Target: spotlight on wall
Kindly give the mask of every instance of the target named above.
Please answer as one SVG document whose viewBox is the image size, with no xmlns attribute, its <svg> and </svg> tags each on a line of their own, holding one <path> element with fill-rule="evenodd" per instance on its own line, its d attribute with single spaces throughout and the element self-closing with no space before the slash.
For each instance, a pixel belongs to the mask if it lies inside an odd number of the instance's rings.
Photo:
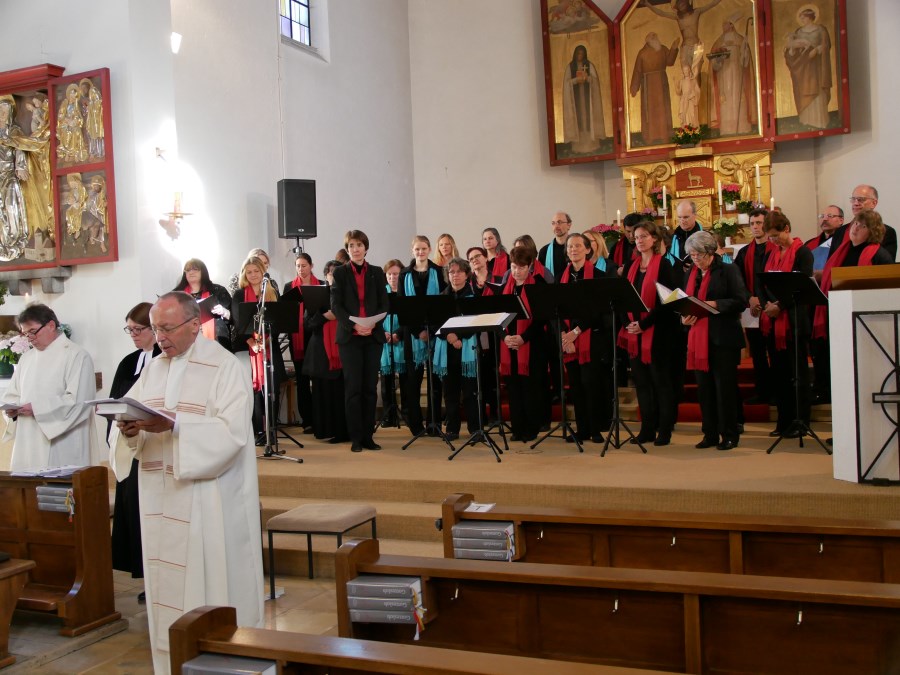
<svg viewBox="0 0 900 675">
<path fill-rule="evenodd" d="M 173 54 L 178 54 L 181 46 L 182 39 L 182 35 L 176 32 L 172 32 L 170 38 L 171 49 Z"/>
</svg>

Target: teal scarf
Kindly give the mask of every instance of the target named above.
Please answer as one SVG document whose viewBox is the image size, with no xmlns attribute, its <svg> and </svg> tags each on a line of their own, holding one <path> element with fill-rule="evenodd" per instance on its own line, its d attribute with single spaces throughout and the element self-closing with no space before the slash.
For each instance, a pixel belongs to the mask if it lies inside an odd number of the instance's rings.
<svg viewBox="0 0 900 675">
<path fill-rule="evenodd" d="M 425 341 L 413 336 L 412 341 L 413 360 L 416 367 L 424 365 L 427 354 L 427 345 Z M 429 267 L 428 280 L 426 290 L 426 295 L 438 295 L 440 292 L 437 271 L 434 267 Z M 406 274 L 404 281 L 404 294 L 408 297 L 413 297 L 416 295 L 415 288 L 413 281 L 413 275 L 417 273 L 415 272 L 414 268 Z"/>
<path fill-rule="evenodd" d="M 392 374 L 392 372 L 401 373 L 405 372 L 405 362 L 403 350 L 403 342 L 392 344 L 387 341 L 383 347 L 380 365 L 380 370 L 381 374 Z M 383 320 L 383 330 L 390 335 L 397 333 L 399 326 L 396 314 L 390 314 Z M 391 351 L 393 348 L 393 372 L 391 369 Z M 392 292 L 389 283 L 386 288 L 388 293 Z"/>
<path fill-rule="evenodd" d="M 606 259 L 602 257 L 598 257 L 598 258 L 595 264 L 595 268 L 605 273 L 607 269 L 607 263 Z"/>
<path fill-rule="evenodd" d="M 476 334 L 470 336 L 462 339 L 461 358 L 462 373 L 463 377 L 472 378 L 476 377 L 476 342 Z M 440 377 L 445 377 L 447 374 L 447 363 L 449 346 L 446 340 L 440 339 L 436 341 L 434 356 L 433 359 L 434 373 Z"/>
</svg>

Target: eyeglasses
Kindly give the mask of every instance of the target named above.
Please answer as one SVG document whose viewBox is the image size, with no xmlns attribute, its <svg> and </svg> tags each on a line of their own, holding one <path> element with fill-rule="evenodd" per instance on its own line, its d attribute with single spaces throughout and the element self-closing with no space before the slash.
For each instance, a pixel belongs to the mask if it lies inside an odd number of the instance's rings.
<svg viewBox="0 0 900 675">
<path fill-rule="evenodd" d="M 868 229 L 868 227 L 867 223 L 858 220 L 854 220 L 851 225 L 864 229 Z"/>
<path fill-rule="evenodd" d="M 184 273 L 186 273 L 194 271 L 201 271 L 199 267 L 188 267 L 184 269 Z"/>
<path fill-rule="evenodd" d="M 150 326 L 150 330 L 156 335 L 165 334 L 169 335 L 175 332 L 177 329 L 195 319 L 192 317 L 175 326 L 171 327 Z"/>
<path fill-rule="evenodd" d="M 861 203 L 875 199 L 874 197 L 866 196 L 859 197 L 855 196 L 851 196 L 848 200 L 852 203 Z"/>
<path fill-rule="evenodd" d="M 709 253 L 703 252 L 692 252 L 688 254 L 692 260 L 698 260 L 703 259 L 710 255 Z"/>
<path fill-rule="evenodd" d="M 572 221 L 564 220 L 553 220 L 552 222 L 551 220 L 551 225 L 558 225 L 567 224 L 571 222 Z"/>
<path fill-rule="evenodd" d="M 136 327 L 125 326 L 122 330 L 126 333 L 133 336 L 138 335 L 149 328 L 148 326 L 134 326 Z"/>
<path fill-rule="evenodd" d="M 818 214 L 818 219 L 829 218 L 842 218 L 842 216 L 838 214 Z"/>
<path fill-rule="evenodd" d="M 26 331 L 21 331 L 21 335 L 28 339 L 32 339 L 36 337 L 39 332 L 46 326 L 48 322 L 43 322 L 37 329 L 33 329 Z"/>
</svg>

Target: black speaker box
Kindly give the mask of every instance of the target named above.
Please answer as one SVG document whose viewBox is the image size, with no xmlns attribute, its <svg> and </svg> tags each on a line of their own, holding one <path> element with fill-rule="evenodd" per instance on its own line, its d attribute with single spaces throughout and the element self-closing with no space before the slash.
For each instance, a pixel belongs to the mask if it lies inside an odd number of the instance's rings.
<svg viewBox="0 0 900 675">
<path fill-rule="evenodd" d="M 286 239 L 309 239 L 317 236 L 315 180 L 303 179 L 282 179 L 277 183 L 279 237 Z"/>
</svg>

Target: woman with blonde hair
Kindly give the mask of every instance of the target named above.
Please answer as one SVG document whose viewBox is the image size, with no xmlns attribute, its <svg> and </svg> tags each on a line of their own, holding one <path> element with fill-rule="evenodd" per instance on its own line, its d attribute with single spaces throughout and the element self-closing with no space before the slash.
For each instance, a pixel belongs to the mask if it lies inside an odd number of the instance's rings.
<svg viewBox="0 0 900 675">
<path fill-rule="evenodd" d="M 588 259 L 592 262 L 597 269 L 605 272 L 607 268 L 606 260 L 609 256 L 609 251 L 604 238 L 599 232 L 590 229 L 583 232 L 583 235 L 589 239 L 591 244 L 591 251 Z"/>
<path fill-rule="evenodd" d="M 459 257 L 459 252 L 454 239 L 449 233 L 443 233 L 438 238 L 435 250 L 432 257 L 432 261 L 444 270 L 446 279 L 446 270 L 451 259 Z"/>
</svg>

